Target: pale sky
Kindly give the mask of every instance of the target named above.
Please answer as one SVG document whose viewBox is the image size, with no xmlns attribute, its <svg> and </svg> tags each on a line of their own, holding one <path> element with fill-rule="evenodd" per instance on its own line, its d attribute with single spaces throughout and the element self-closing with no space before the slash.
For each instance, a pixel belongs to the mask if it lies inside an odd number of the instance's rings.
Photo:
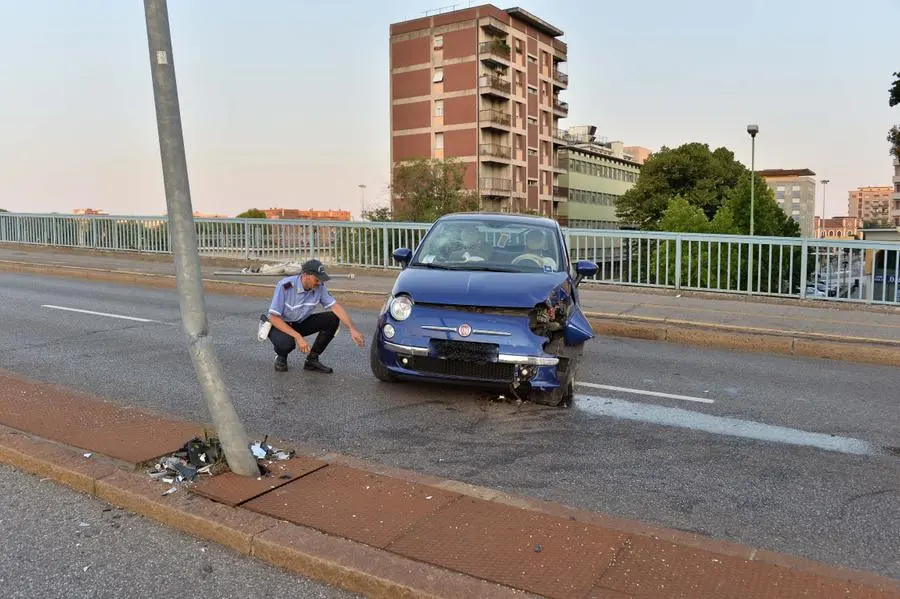
<svg viewBox="0 0 900 599">
<path fill-rule="evenodd" d="M 900 121 L 900 110 L 887 107 L 892 72 L 900 70 L 900 0 L 742 0 L 647 0 L 636 2 L 524 0 L 494 4 L 502 9 L 518 5 L 564 30 L 569 49 L 569 116 L 561 125 L 596 124 L 600 135 L 653 149 L 694 141 L 727 146 L 749 167 L 750 141 L 745 125 L 757 122 L 756 168 L 809 168 L 829 180 L 827 216 L 847 214 L 847 191 L 861 185 L 890 185 L 892 168 L 885 137 L 891 125 Z M 169 0 L 169 8 L 194 210 L 232 215 L 251 207 L 344 208 L 359 213 L 362 183 L 370 206 L 386 202 L 389 171 L 388 24 L 422 16 L 425 11 L 453 3 L 446 0 L 315 0 Z M 118 214 L 163 214 L 165 209 L 142 0 L 0 0 L 0 207 L 17 212 L 63 212 L 90 207 Z"/>
</svg>

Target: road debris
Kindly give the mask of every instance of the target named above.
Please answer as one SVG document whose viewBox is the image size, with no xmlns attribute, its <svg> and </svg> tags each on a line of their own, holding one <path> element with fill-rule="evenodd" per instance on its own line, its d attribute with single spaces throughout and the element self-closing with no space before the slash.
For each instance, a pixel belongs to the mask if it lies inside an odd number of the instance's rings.
<svg viewBox="0 0 900 599">
<path fill-rule="evenodd" d="M 213 275 L 236 276 L 270 276 L 291 275 L 300 274 L 304 262 L 288 261 L 276 263 L 261 263 L 257 262 L 249 266 L 236 271 L 214 271 Z M 334 273 L 328 273 L 333 278 L 344 278 L 354 280 L 356 277 L 355 273 L 340 274 Z"/>
<path fill-rule="evenodd" d="M 224 467 L 224 453 L 218 440 L 207 435 L 207 439 L 194 438 L 187 442 L 181 450 L 161 460 L 150 470 L 149 475 L 152 479 L 168 484 L 179 483 L 191 483 L 196 481 L 201 474 L 215 475 L 214 469 Z"/>
</svg>

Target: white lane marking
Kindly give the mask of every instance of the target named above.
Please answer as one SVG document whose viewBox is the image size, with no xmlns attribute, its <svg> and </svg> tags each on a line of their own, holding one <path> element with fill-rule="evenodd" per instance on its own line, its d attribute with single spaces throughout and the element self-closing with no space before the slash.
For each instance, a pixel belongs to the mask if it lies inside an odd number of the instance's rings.
<svg viewBox="0 0 900 599">
<path fill-rule="evenodd" d="M 150 319 L 113 314 L 93 311 L 67 307 L 52 305 L 42 305 L 42 307 L 47 308 L 75 312 L 120 319 L 130 320 L 140 322 L 150 322 L 164 324 L 168 324 L 160 321 Z"/>
<path fill-rule="evenodd" d="M 710 404 L 715 403 L 712 399 L 688 396 L 645 390 L 620 387 L 593 383 L 581 382 L 576 382 L 574 385 L 595 389 L 614 391 L 636 394 L 665 398 L 682 400 L 687 401 Z"/>
<path fill-rule="evenodd" d="M 575 408 L 591 414 L 705 432 L 713 434 L 808 447 L 849 454 L 879 456 L 886 452 L 870 442 L 854 438 L 838 436 L 726 417 L 716 416 L 690 410 L 588 395 L 576 395 Z"/>
</svg>

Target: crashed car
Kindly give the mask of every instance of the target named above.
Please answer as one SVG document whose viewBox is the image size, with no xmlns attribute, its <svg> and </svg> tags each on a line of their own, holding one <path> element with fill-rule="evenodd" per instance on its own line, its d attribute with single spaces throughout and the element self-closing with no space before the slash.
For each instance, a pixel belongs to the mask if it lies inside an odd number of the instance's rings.
<svg viewBox="0 0 900 599">
<path fill-rule="evenodd" d="M 563 232 L 554 220 L 536 216 L 486 213 L 459 213 L 441 217 L 432 226 L 415 252 L 405 247 L 393 252 L 393 258 L 402 266 L 391 293 L 379 315 L 377 328 L 370 346 L 371 372 L 381 381 L 415 380 L 466 384 L 505 389 L 515 397 L 553 406 L 569 403 L 573 395 L 576 370 L 586 342 L 595 335 L 579 304 L 578 283 L 598 272 L 597 264 L 587 261 L 570 262 Z"/>
</svg>

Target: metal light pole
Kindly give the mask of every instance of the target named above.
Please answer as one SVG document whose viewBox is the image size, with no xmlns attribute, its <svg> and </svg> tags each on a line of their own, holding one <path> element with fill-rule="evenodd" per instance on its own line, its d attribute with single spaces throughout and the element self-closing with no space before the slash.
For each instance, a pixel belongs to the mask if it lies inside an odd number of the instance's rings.
<svg viewBox="0 0 900 599">
<path fill-rule="evenodd" d="M 183 139 L 166 0 L 144 0 L 145 16 L 160 148 L 169 225 L 183 325 L 187 333 L 191 358 L 209 411 L 222 444 L 228 466 L 237 475 L 259 477 L 259 467 L 250 450 L 248 437 L 228 395 L 209 335 L 201 279 L 201 275 Z"/>
<path fill-rule="evenodd" d="M 747 125 L 747 131 L 751 137 L 751 191 L 750 214 L 750 233 L 751 239 L 754 234 L 755 216 L 755 138 L 759 130 L 758 125 L 754 124 Z M 748 293 L 752 295 L 753 289 L 753 254 L 754 246 L 752 238 L 749 245 L 748 264 Z"/>
<path fill-rule="evenodd" d="M 361 218 L 363 218 L 366 211 L 365 200 L 365 190 L 367 186 L 364 184 L 359 184 L 358 186 L 361 190 Z"/>
<path fill-rule="evenodd" d="M 755 138 L 759 130 L 758 125 L 754 124 L 747 125 L 747 131 L 751 137 L 751 201 L 750 206 L 751 210 L 750 215 L 750 235 L 754 236 L 755 212 Z"/>
<path fill-rule="evenodd" d="M 821 237 L 824 238 L 825 236 L 824 222 L 825 218 L 825 209 L 827 193 L 827 184 L 831 181 L 828 179 L 823 179 L 819 182 L 821 182 L 823 186 L 823 194 L 822 213 L 820 223 L 821 233 Z"/>
</svg>

